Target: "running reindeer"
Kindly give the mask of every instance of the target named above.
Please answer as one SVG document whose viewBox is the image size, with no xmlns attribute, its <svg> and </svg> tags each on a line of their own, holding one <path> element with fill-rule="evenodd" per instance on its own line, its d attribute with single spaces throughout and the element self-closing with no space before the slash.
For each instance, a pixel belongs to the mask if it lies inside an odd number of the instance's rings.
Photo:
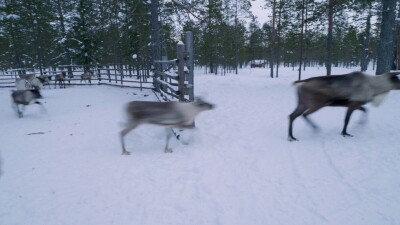
<svg viewBox="0 0 400 225">
<path fill-rule="evenodd" d="M 41 102 L 37 100 L 43 98 L 38 89 L 33 89 L 31 90 L 13 90 L 11 95 L 13 102 L 13 106 L 16 111 L 18 115 L 18 117 L 22 118 L 23 116 L 23 111 L 25 106 L 33 103 L 37 104 L 41 106 L 43 111 L 45 111 L 45 109 Z"/>
<path fill-rule="evenodd" d="M 289 124 L 288 137 L 289 141 L 297 140 L 293 135 L 293 122 L 298 116 L 303 115 L 304 118 L 309 125 L 316 129 L 317 127 L 307 116 L 326 106 L 338 106 L 347 107 L 347 110 L 344 122 L 344 126 L 341 133 L 343 137 L 350 136 L 353 136 L 347 133 L 347 128 L 352 112 L 356 110 L 366 111 L 363 105 L 367 103 L 372 102 L 375 106 L 379 106 L 386 94 L 392 90 L 400 90 L 400 79 L 396 76 L 400 73 L 387 73 L 375 76 L 369 76 L 361 72 L 355 72 L 343 75 L 315 77 L 294 82 L 297 86 L 298 104 L 294 112 L 289 115 Z"/>
<path fill-rule="evenodd" d="M 191 102 L 157 102 L 135 101 L 129 102 L 126 109 L 129 119 L 127 126 L 120 133 L 120 139 L 122 147 L 122 154 L 127 155 L 131 154 L 125 148 L 124 138 L 129 132 L 137 127 L 141 124 L 152 124 L 166 127 L 167 135 L 166 140 L 165 153 L 172 152 L 172 151 L 168 146 L 172 131 L 171 128 L 179 128 L 183 129 L 188 128 L 193 128 L 194 118 L 201 112 L 210 110 L 215 106 L 200 99 L 195 100 L 197 101 Z"/>
<path fill-rule="evenodd" d="M 40 90 L 43 86 L 43 84 L 39 78 L 34 75 L 36 74 L 28 74 L 24 75 L 20 75 L 20 78 L 16 79 L 16 86 L 17 90 L 27 90 L 36 89 Z"/>
</svg>

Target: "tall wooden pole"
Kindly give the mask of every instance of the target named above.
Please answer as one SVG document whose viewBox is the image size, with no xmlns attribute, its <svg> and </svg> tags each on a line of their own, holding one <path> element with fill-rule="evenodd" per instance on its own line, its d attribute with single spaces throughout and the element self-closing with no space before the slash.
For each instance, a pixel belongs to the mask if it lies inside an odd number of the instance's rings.
<svg viewBox="0 0 400 225">
<path fill-rule="evenodd" d="M 152 54 L 152 59 L 153 63 L 155 60 L 161 60 L 161 46 L 160 31 L 159 10 L 159 0 L 151 0 L 150 8 L 151 20 L 150 18 L 151 24 L 151 34 Z M 155 67 L 160 65 L 153 64 Z"/>
</svg>

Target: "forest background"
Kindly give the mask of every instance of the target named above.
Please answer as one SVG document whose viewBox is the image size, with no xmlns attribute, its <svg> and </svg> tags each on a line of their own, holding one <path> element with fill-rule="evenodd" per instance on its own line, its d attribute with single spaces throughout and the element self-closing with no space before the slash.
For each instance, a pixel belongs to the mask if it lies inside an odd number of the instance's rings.
<svg viewBox="0 0 400 225">
<path fill-rule="evenodd" d="M 154 46 L 159 49 L 159 57 L 172 59 L 176 57 L 176 42 L 182 39 L 183 31 L 193 31 L 195 39 L 195 63 L 211 73 L 219 73 L 223 70 L 234 70 L 247 65 L 253 60 L 262 60 L 269 69 L 268 76 L 277 77 L 281 66 L 290 67 L 300 72 L 308 67 L 325 67 L 329 75 L 332 66 L 354 67 L 358 65 L 363 72 L 369 64 L 377 74 L 393 68 L 396 55 L 396 19 L 400 14 L 400 3 L 394 0 L 263 0 L 265 12 L 269 19 L 262 25 L 251 10 L 252 0 L 110 0 L 0 0 L 0 68 L 42 68 L 60 65 L 105 65 L 110 64 L 151 66 L 154 55 Z"/>
</svg>

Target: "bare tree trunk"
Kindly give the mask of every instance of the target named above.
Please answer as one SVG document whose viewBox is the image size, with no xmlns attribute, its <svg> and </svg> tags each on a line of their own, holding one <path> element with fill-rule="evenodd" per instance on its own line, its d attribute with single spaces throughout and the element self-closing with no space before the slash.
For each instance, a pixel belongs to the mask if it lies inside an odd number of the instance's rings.
<svg viewBox="0 0 400 225">
<path fill-rule="evenodd" d="M 303 61 L 303 57 L 304 39 L 304 22 L 305 4 L 305 0 L 302 1 L 301 18 L 301 25 L 300 42 L 300 52 L 299 59 L 298 80 L 301 80 L 302 65 Z"/>
<path fill-rule="evenodd" d="M 378 46 L 377 64 L 376 75 L 381 74 L 390 71 L 393 65 L 394 59 L 394 44 L 395 18 L 396 0 L 382 0 L 383 4 L 382 15 L 382 19 L 380 35 L 379 48 Z"/>
<path fill-rule="evenodd" d="M 38 23 L 35 17 L 34 12 L 35 5 L 31 4 L 27 4 L 29 12 L 28 10 L 29 17 L 33 20 L 29 21 L 32 30 L 32 34 L 34 46 L 35 58 L 37 64 L 38 64 L 40 73 L 42 76 L 43 72 L 43 67 L 42 69 L 43 64 L 42 59 L 43 59 L 42 54 L 40 42 L 40 30 L 38 24 Z"/>
<path fill-rule="evenodd" d="M 61 1 L 59 0 L 57 0 L 57 11 L 60 24 L 61 32 L 62 36 L 64 39 L 63 47 L 66 55 L 66 60 L 69 65 L 71 62 L 71 57 L 69 48 L 67 42 L 67 36 L 65 27 L 65 23 L 64 14 L 62 8 Z M 70 66 L 69 68 L 68 66 L 69 70 L 71 70 Z M 72 71 L 71 72 L 72 74 Z"/>
<path fill-rule="evenodd" d="M 235 5 L 235 17 L 234 38 L 235 54 L 235 74 L 238 74 L 238 41 L 237 34 L 238 18 L 238 0 L 236 0 Z"/>
<path fill-rule="evenodd" d="M 18 68 L 22 68 L 24 67 L 21 59 L 21 55 L 22 55 L 17 46 L 18 46 L 17 44 L 15 32 L 13 24 L 11 24 L 11 29 L 10 34 L 12 42 L 12 47 L 14 51 L 15 57 L 14 61 L 15 63 L 14 67 L 15 65 Z"/>
<path fill-rule="evenodd" d="M 369 55 L 370 49 L 369 51 L 370 32 L 371 26 L 372 8 L 372 4 L 369 4 L 369 9 L 366 24 L 365 35 L 363 43 L 363 48 L 361 52 L 362 52 L 361 59 L 361 71 L 366 71 L 368 67 L 369 61 Z"/>
<path fill-rule="evenodd" d="M 397 41 L 396 46 L 397 46 L 395 58 L 396 62 L 395 64 L 396 68 L 394 69 L 399 70 L 400 70 L 400 21 L 397 21 Z M 400 6 L 397 8 L 399 8 L 398 17 L 399 19 L 400 17 Z M 400 3 L 398 4 L 400 5 Z"/>
<path fill-rule="evenodd" d="M 277 36 L 276 34 L 277 39 L 276 62 L 276 79 L 279 75 L 279 71 L 280 59 L 280 42 L 281 38 L 280 36 L 281 22 L 281 18 L 283 3 L 284 2 L 280 1 L 279 4 L 278 20 L 277 31 Z"/>
<path fill-rule="evenodd" d="M 151 18 L 151 33 L 152 53 L 152 60 L 161 60 L 161 48 L 160 33 L 159 12 L 159 0 L 151 0 L 150 8 Z M 160 66 L 156 64 L 155 64 L 152 62 L 153 65 Z"/>
<path fill-rule="evenodd" d="M 272 17 L 272 23 L 271 40 L 271 51 L 270 68 L 270 75 L 272 79 L 273 77 L 274 64 L 275 56 L 275 29 L 276 11 L 276 0 L 274 0 L 273 3 L 272 8 L 273 6 L 272 12 L 273 16 Z"/>
<path fill-rule="evenodd" d="M 333 17 L 334 5 L 333 1 L 335 0 L 329 0 L 328 7 L 328 26 L 327 45 L 327 49 L 326 47 L 327 53 L 326 60 L 325 64 L 327 72 L 327 75 L 331 75 L 332 59 L 332 54 L 333 36 Z"/>
<path fill-rule="evenodd" d="M 308 11 L 309 3 L 308 5 L 308 0 L 307 0 L 305 8 L 305 17 L 304 32 L 305 40 L 306 38 L 305 46 L 304 57 L 303 70 L 304 72 L 306 68 L 307 56 L 308 45 L 307 44 L 307 25 Z"/>
</svg>

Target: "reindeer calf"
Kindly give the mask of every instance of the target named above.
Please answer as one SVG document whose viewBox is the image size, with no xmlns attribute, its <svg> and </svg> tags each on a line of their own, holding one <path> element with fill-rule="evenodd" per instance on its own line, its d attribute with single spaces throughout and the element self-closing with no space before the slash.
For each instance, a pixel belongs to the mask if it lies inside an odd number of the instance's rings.
<svg viewBox="0 0 400 225">
<path fill-rule="evenodd" d="M 12 97 L 14 105 L 14 109 L 15 109 L 19 117 L 22 118 L 23 116 L 23 110 L 25 106 L 34 103 L 40 105 L 44 110 L 44 106 L 36 99 L 41 99 L 42 95 L 40 94 L 39 90 L 35 89 L 31 90 L 20 90 L 12 91 L 11 97 Z M 21 104 L 22 108 L 21 110 L 20 106 Z"/>
<path fill-rule="evenodd" d="M 347 133 L 347 128 L 351 115 L 354 110 L 361 110 L 365 112 L 363 105 L 369 102 L 373 102 L 377 106 L 380 104 L 384 96 L 391 90 L 396 90 L 400 89 L 400 79 L 396 76 L 400 73 L 387 73 L 376 76 L 369 76 L 359 72 L 353 72 L 353 73 L 342 75 L 315 77 L 304 80 L 296 81 L 298 98 L 298 104 L 295 110 L 289 115 L 289 123 L 288 138 L 290 141 L 297 140 L 293 135 L 293 122 L 298 116 L 302 115 L 308 124 L 315 128 L 316 126 L 307 116 L 326 106 L 340 106 L 347 107 L 347 110 L 344 122 L 344 126 L 341 133 L 344 136 L 353 136 Z"/>
<path fill-rule="evenodd" d="M 168 145 L 171 134 L 169 129 L 174 128 L 193 128 L 194 119 L 200 112 L 210 110 L 215 106 L 200 99 L 194 102 L 185 103 L 181 102 L 157 102 L 135 101 L 128 103 L 126 110 L 129 118 L 127 126 L 120 133 L 120 137 L 122 148 L 122 154 L 127 155 L 131 154 L 125 148 L 124 138 L 129 132 L 137 127 L 141 124 L 151 124 L 163 126 L 167 128 L 167 137 L 166 141 L 165 152 L 173 152 L 168 147 Z"/>
</svg>

